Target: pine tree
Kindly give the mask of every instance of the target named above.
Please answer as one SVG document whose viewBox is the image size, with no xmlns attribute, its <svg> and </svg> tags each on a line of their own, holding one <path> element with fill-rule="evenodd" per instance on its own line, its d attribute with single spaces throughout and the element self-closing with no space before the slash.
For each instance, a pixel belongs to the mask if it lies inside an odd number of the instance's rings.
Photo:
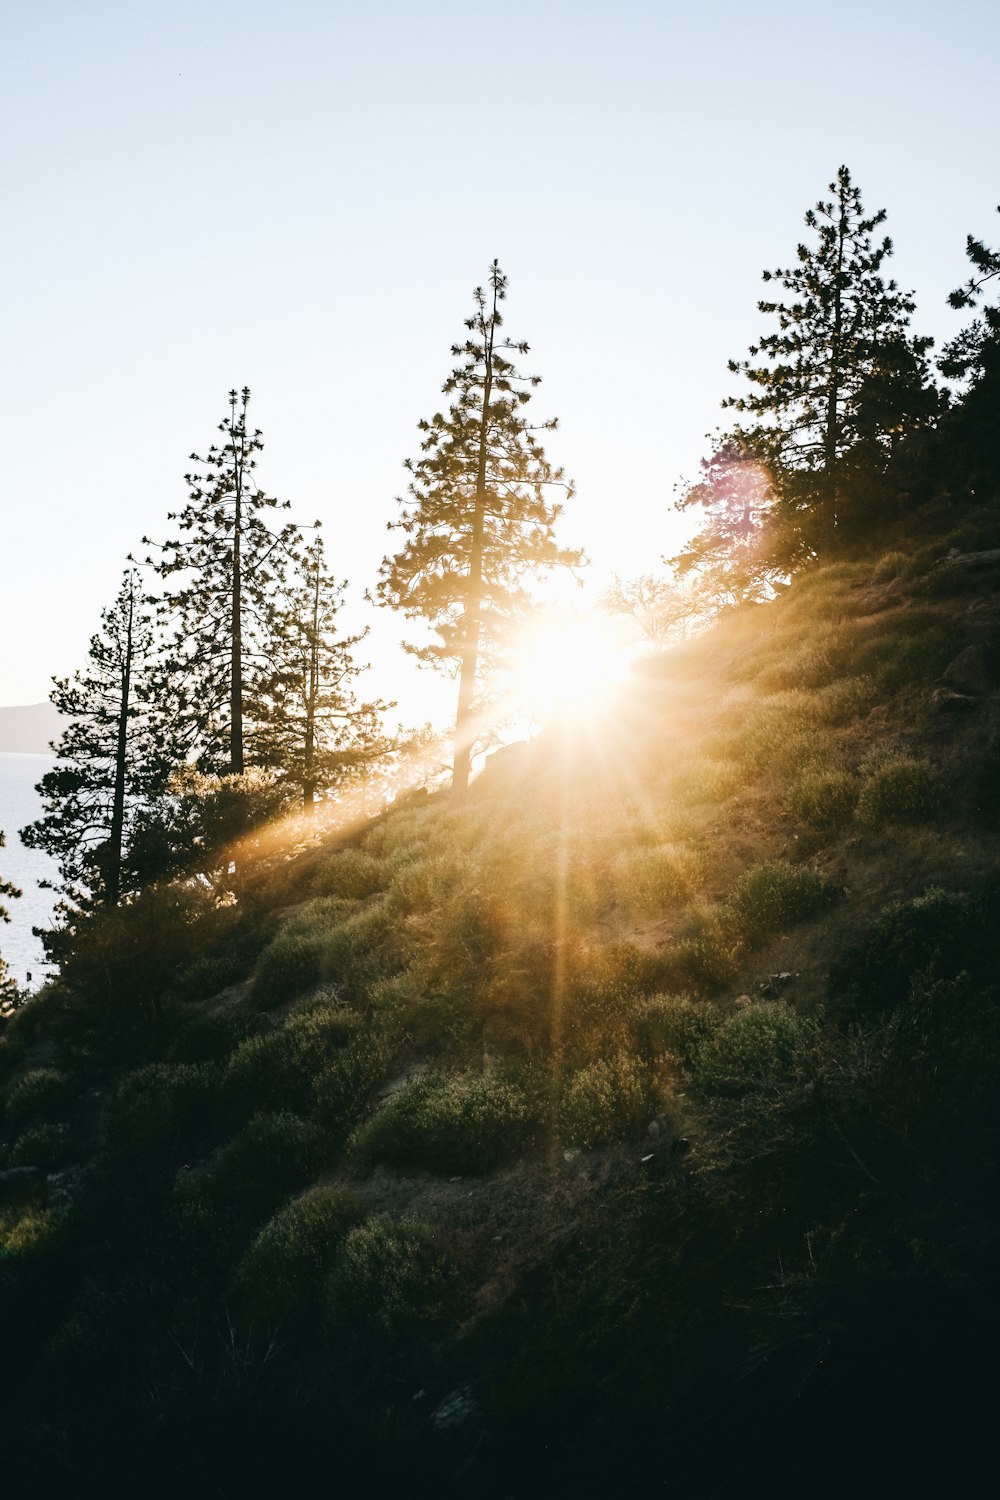
<svg viewBox="0 0 1000 1500">
<path fill-rule="evenodd" d="M 16 1005 L 19 993 L 18 986 L 11 976 L 8 966 L 0 952 L 0 1005 L 7 1007 Z M 0 922 L 8 923 L 10 919 L 9 912 L 3 900 L 20 898 L 22 891 L 10 882 L 0 879 L 0 907 Z M 0 829 L 0 848 L 5 847 L 5 833 Z"/>
<path fill-rule="evenodd" d="M 750 347 L 750 359 L 730 362 L 730 370 L 744 376 L 754 388 L 750 395 L 729 398 L 722 404 L 762 420 L 755 428 L 737 428 L 732 438 L 744 451 L 770 465 L 780 508 L 794 516 L 802 547 L 808 552 L 830 545 L 841 522 L 852 468 L 867 476 L 887 463 L 901 435 L 936 413 L 937 397 L 929 383 L 925 356 L 932 340 L 912 337 L 908 328 L 914 300 L 882 275 L 882 266 L 893 250 L 889 236 L 873 245 L 872 234 L 886 219 L 885 209 L 868 217 L 846 167 L 840 167 L 829 198 L 808 211 L 804 219 L 816 242 L 798 246 L 795 266 L 762 273 L 766 282 L 776 281 L 788 295 L 783 300 L 761 300 L 758 310 L 777 319 L 777 328 Z"/>
<path fill-rule="evenodd" d="M 666 560 L 690 589 L 689 608 L 694 613 L 712 612 L 734 603 L 769 598 L 783 570 L 771 560 L 774 553 L 787 550 L 773 544 L 774 504 L 770 469 L 731 439 L 723 439 L 708 459 L 701 460 L 699 482 L 684 486 L 675 508 L 682 511 L 697 506 L 703 517 L 702 527 L 677 555 Z"/>
<path fill-rule="evenodd" d="M 477 694 L 507 628 L 526 602 L 525 576 L 551 567 L 580 565 L 582 554 L 558 547 L 552 530 L 562 508 L 546 498 L 552 485 L 573 493 L 562 472 L 549 463 L 535 432 L 555 429 L 554 419 L 530 427 L 523 411 L 541 377 L 521 375 L 510 355 L 526 355 L 529 345 L 502 337 L 499 305 L 506 296 L 507 280 L 494 260 L 487 290 L 476 288 L 474 315 L 466 321 L 468 337 L 450 351 L 460 361 L 442 387 L 451 404 L 418 426 L 424 435 L 419 459 L 408 460 L 410 504 L 390 527 L 401 529 L 406 540 L 400 551 L 382 562 L 378 601 L 431 623 L 439 639 L 432 646 L 406 646 L 420 661 L 459 673 L 459 691 L 454 750 L 453 791 L 461 797 L 468 783 L 477 717 Z"/>
<path fill-rule="evenodd" d="M 980 316 L 943 349 L 939 365 L 941 372 L 950 378 L 981 380 L 989 369 L 994 371 L 1000 363 L 1000 306 L 985 305 Z M 966 254 L 973 267 L 973 274 L 967 282 L 950 294 L 948 302 L 955 309 L 979 308 L 983 286 L 1000 275 L 1000 250 L 994 250 L 970 234 L 966 243 Z"/>
<path fill-rule="evenodd" d="M 45 808 L 45 815 L 20 833 L 25 845 L 44 849 L 60 864 L 64 892 L 73 902 L 94 901 L 113 907 L 134 884 L 127 870 L 126 852 L 135 820 L 166 778 L 171 756 L 149 701 L 148 675 L 153 660 L 154 626 L 136 567 L 127 568 L 113 607 L 101 613 L 101 629 L 91 638 L 87 666 L 71 678 L 55 679 L 50 701 L 70 722 L 54 746 L 57 764 L 37 785 Z"/>
<path fill-rule="evenodd" d="M 298 562 L 298 583 L 273 610 L 273 641 L 270 652 L 275 669 L 263 711 L 264 720 L 257 752 L 264 763 L 277 766 L 284 777 L 298 784 L 305 813 L 312 814 L 317 793 L 340 786 L 390 747 L 379 728 L 379 714 L 390 705 L 378 701 L 359 703 L 353 685 L 367 668 L 354 662 L 354 650 L 368 634 L 367 628 L 351 636 L 339 636 L 337 617 L 343 605 L 346 582 L 336 582 L 327 568 L 322 537 L 318 534 Z"/>
<path fill-rule="evenodd" d="M 270 635 L 270 613 L 286 566 L 299 540 L 296 528 L 289 524 L 272 531 L 264 517 L 280 503 L 264 494 L 256 480 L 257 455 L 263 448 L 261 432 L 246 425 L 250 390 L 229 391 L 229 414 L 219 426 L 224 441 L 210 447 L 205 457 L 190 456 L 202 469 L 184 476 L 191 492 L 185 509 L 167 518 L 177 522 L 180 535 L 164 543 L 157 571 L 167 581 L 163 606 L 174 622 L 175 636 L 162 679 L 163 698 L 173 697 L 172 716 L 182 728 L 201 769 L 241 774 L 247 766 L 248 712 L 251 731 L 260 695 L 272 672 L 265 645 Z M 169 584 L 179 574 L 179 587 Z"/>
</svg>

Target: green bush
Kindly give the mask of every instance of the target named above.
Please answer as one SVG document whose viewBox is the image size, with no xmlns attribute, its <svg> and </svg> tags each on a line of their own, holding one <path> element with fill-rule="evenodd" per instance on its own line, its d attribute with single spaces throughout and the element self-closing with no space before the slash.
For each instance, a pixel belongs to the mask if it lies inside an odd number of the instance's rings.
<svg viewBox="0 0 1000 1500">
<path fill-rule="evenodd" d="M 198 1011 L 183 1024 L 166 1053 L 167 1060 L 180 1063 L 221 1062 L 244 1041 L 260 1032 L 269 1022 L 263 1017 L 241 1007 L 220 1011 Z"/>
<path fill-rule="evenodd" d="M 853 814 L 858 794 L 858 786 L 854 777 L 842 772 L 816 769 L 804 772 L 792 792 L 791 803 L 795 814 L 813 828 L 824 829 L 838 827 L 850 820 Z"/>
<path fill-rule="evenodd" d="M 660 986 L 669 985 L 673 988 L 694 990 L 699 994 L 714 994 L 731 984 L 736 972 L 736 965 L 732 936 L 725 920 L 720 920 L 718 912 L 713 912 L 703 930 L 678 942 L 668 949 L 661 960 Z"/>
<path fill-rule="evenodd" d="M 752 941 L 811 916 L 830 900 L 831 889 L 827 881 L 816 872 L 778 860 L 764 864 L 746 873 L 737 883 L 731 895 L 730 906 L 739 929 L 746 939 Z"/>
<path fill-rule="evenodd" d="M 366 898 L 385 889 L 389 881 L 389 873 L 383 860 L 372 853 L 358 849 L 346 849 L 331 857 L 319 870 L 313 880 L 312 893 L 316 896 L 330 896 L 357 900 Z"/>
<path fill-rule="evenodd" d="M 873 768 L 865 778 L 857 803 L 856 816 L 861 823 L 873 828 L 931 820 L 944 808 L 946 797 L 945 785 L 938 772 L 926 762 L 901 755 L 889 755 Z"/>
<path fill-rule="evenodd" d="M 857 671 L 873 678 L 884 689 L 892 691 L 937 677 L 961 647 L 961 635 L 955 630 L 937 622 L 925 622 L 915 619 L 901 620 L 897 628 L 868 641 L 858 649 L 853 663 Z"/>
<path fill-rule="evenodd" d="M 689 902 L 702 874 L 700 862 L 691 850 L 680 846 L 663 846 L 656 848 L 633 850 L 621 858 L 616 872 L 619 889 L 626 902 L 636 911 L 643 914 L 658 912 Z"/>
<path fill-rule="evenodd" d="M 100 1148 L 110 1158 L 153 1167 L 171 1162 L 200 1145 L 210 1132 L 214 1121 L 218 1076 L 216 1068 L 206 1064 L 153 1063 L 131 1073 L 117 1085 L 102 1107 L 99 1129 Z"/>
<path fill-rule="evenodd" d="M 211 957 L 203 956 L 181 971 L 174 986 L 175 993 L 184 1000 L 193 1001 L 205 999 L 217 994 L 245 977 L 249 964 L 239 953 Z"/>
<path fill-rule="evenodd" d="M 314 1305 L 325 1277 L 333 1268 L 346 1233 L 366 1217 L 365 1203 L 347 1189 L 320 1185 L 289 1201 L 262 1229 L 239 1264 L 234 1287 L 250 1319 L 271 1323 Z"/>
<path fill-rule="evenodd" d="M 229 1203 L 249 1217 L 258 1217 L 273 1210 L 281 1200 L 302 1187 L 321 1170 L 327 1159 L 327 1143 L 323 1132 L 318 1126 L 287 1111 L 256 1114 L 235 1137 L 216 1150 L 207 1166 L 212 1199 Z"/>
<path fill-rule="evenodd" d="M 645 1056 L 655 1056 L 665 1053 L 675 1055 L 685 1063 L 689 1063 L 701 1045 L 712 1033 L 718 1022 L 717 1012 L 713 1004 L 682 994 L 652 996 L 641 1004 L 636 1016 L 636 1037 Z"/>
<path fill-rule="evenodd" d="M 270 1008 L 319 983 L 322 973 L 322 946 L 319 938 L 285 930 L 278 934 L 260 956 L 253 979 L 252 998 L 254 1003 L 264 1008 Z"/>
<path fill-rule="evenodd" d="M 906 553 L 896 550 L 890 550 L 883 554 L 876 562 L 872 570 L 872 579 L 877 582 L 883 582 L 908 576 L 911 570 L 911 561 Z"/>
<path fill-rule="evenodd" d="M 830 995 L 839 1014 L 848 1019 L 876 1016 L 907 1001 L 914 980 L 919 976 L 931 980 L 950 980 L 965 970 L 973 972 L 991 967 L 992 916 L 982 902 L 967 894 L 932 887 L 915 899 L 895 901 L 885 907 L 859 942 L 843 954 L 832 967 L 829 982 Z"/>
<path fill-rule="evenodd" d="M 390 1037 L 381 1031 L 365 1031 L 359 1035 L 319 1071 L 314 1080 L 313 1087 L 319 1118 L 328 1129 L 341 1133 L 347 1132 L 366 1103 L 373 1088 L 384 1077 L 394 1049 Z"/>
<path fill-rule="evenodd" d="M 10 1152 L 10 1165 L 14 1167 L 34 1167 L 44 1172 L 50 1172 L 63 1165 L 72 1153 L 72 1143 L 69 1130 L 63 1125 L 43 1123 L 30 1127 L 17 1138 Z"/>
<path fill-rule="evenodd" d="M 606 1058 L 601 1058 L 576 1072 L 565 1081 L 559 1105 L 560 1134 L 571 1145 L 587 1147 L 617 1140 L 636 1134 L 644 1128 L 656 1111 L 656 1101 L 649 1064 L 624 1052 Z"/>
<path fill-rule="evenodd" d="M 381 1333 L 396 1334 L 441 1315 L 455 1270 L 436 1236 L 426 1227 L 410 1219 L 395 1221 L 381 1215 L 374 1215 L 348 1231 L 336 1265 L 324 1287 L 327 1316 L 335 1327 L 359 1322 Z"/>
<path fill-rule="evenodd" d="M 691 1070 L 696 1085 L 709 1094 L 736 1095 L 780 1088 L 797 1074 L 812 1036 L 812 1026 L 781 1001 L 765 1001 L 745 1006 L 725 1019 L 696 1049 Z"/>
<path fill-rule="evenodd" d="M 37 1115 L 43 1115 L 59 1111 L 72 1101 L 75 1086 L 58 1070 L 51 1067 L 37 1067 L 15 1077 L 7 1086 L 4 1103 L 6 1117 L 12 1121 L 21 1121 Z"/>
<path fill-rule="evenodd" d="M 410 1083 L 384 1105 L 357 1136 L 357 1147 L 367 1161 L 383 1160 L 397 1166 L 420 1166 L 447 1173 L 485 1172 L 522 1154 L 534 1135 L 537 1124 L 525 1094 L 515 1083 L 473 1072 L 444 1075 L 430 1075 Z"/>
</svg>

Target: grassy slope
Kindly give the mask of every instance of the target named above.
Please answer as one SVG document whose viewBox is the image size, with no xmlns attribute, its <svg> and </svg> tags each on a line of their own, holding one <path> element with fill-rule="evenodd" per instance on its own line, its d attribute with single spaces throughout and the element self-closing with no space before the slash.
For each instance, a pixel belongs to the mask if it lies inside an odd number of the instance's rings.
<svg viewBox="0 0 1000 1500">
<path fill-rule="evenodd" d="M 172 1493 L 250 1493 L 327 1470 L 380 1492 L 578 1495 L 666 1488 L 683 1495 L 931 1489 L 977 1470 L 998 1312 L 988 1263 L 996 1240 L 996 1030 L 991 937 L 996 911 L 998 613 L 994 570 L 939 562 L 945 543 L 919 554 L 829 567 L 647 667 L 598 724 L 544 736 L 520 763 L 485 773 L 461 810 L 433 800 L 389 816 L 342 844 L 260 872 L 238 915 L 160 904 L 92 942 L 67 983 L 10 1026 L 3 1042 L 6 1168 L 1 1222 L 0 1303 L 9 1319 L 8 1408 L 20 1417 L 11 1463 L 42 1467 L 54 1490 L 96 1470 Z"/>
</svg>

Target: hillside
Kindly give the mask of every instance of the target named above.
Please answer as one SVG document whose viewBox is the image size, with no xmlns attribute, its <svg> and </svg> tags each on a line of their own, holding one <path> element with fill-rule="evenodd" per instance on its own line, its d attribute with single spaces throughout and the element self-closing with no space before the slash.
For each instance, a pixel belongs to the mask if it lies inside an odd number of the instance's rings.
<svg viewBox="0 0 1000 1500">
<path fill-rule="evenodd" d="M 684 646 L 646 661 L 601 711 L 494 760 L 458 807 L 437 794 L 304 847 L 242 849 L 231 896 L 220 904 L 195 887 L 158 888 L 79 935 L 58 983 L 18 1013 L 1 1039 L 0 1296 L 4 1333 L 5 1467 L 22 1492 L 220 1496 L 282 1492 L 489 1497 L 972 1494 L 982 1485 L 996 1394 L 997 1083 L 1000 1046 L 995 975 L 1000 797 L 1000 558 L 989 522 L 927 531 L 918 546 L 804 572 L 778 599 L 734 610 Z"/>
<path fill-rule="evenodd" d="M 49 753 L 51 742 L 58 737 L 64 721 L 50 702 L 27 705 L 0 707 L 0 752 L 12 752 L 42 754 Z"/>
</svg>

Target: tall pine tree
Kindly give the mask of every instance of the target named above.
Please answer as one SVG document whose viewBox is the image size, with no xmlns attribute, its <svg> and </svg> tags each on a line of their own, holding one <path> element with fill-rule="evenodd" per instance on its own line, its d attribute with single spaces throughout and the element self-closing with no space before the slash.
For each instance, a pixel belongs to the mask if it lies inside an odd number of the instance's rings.
<svg viewBox="0 0 1000 1500">
<path fill-rule="evenodd" d="M 346 582 L 335 581 L 327 567 L 322 537 L 318 534 L 298 560 L 296 582 L 272 611 L 274 633 L 270 654 L 275 668 L 263 710 L 264 719 L 257 753 L 265 763 L 272 764 L 300 788 L 304 812 L 311 815 L 318 794 L 339 787 L 390 747 L 380 731 L 380 713 L 390 705 L 377 701 L 359 703 L 354 685 L 366 667 L 355 662 L 354 651 L 368 633 L 367 628 L 353 635 L 340 636 L 337 617 L 343 605 Z"/>
<path fill-rule="evenodd" d="M 112 907 L 136 884 L 128 869 L 127 852 L 134 823 L 164 784 L 172 760 L 161 718 L 152 708 L 149 676 L 154 654 L 154 629 L 148 600 L 144 597 L 138 570 L 129 566 L 113 606 L 101 614 L 101 629 L 91 638 L 87 665 L 71 678 L 55 679 L 50 701 L 69 722 L 54 748 L 57 764 L 37 785 L 45 810 L 43 816 L 20 833 L 25 845 L 46 850 L 60 865 L 64 894 L 75 903 L 94 901 Z"/>
<path fill-rule="evenodd" d="M 10 973 L 8 966 L 0 952 L 0 1006 L 10 1007 L 16 1004 L 18 997 L 18 988 Z M 4 903 L 5 899 L 16 899 L 22 895 L 22 891 L 10 882 L 0 879 L 0 922 L 8 923 L 10 919 L 8 909 Z M 0 850 L 5 846 L 5 833 L 0 829 Z"/>
<path fill-rule="evenodd" d="M 184 476 L 191 492 L 185 509 L 167 518 L 178 523 L 178 535 L 163 544 L 157 568 L 165 582 L 164 607 L 174 627 L 173 645 L 162 678 L 163 697 L 202 771 L 242 774 L 250 760 L 247 744 L 272 667 L 267 648 L 271 632 L 271 611 L 287 565 L 300 537 L 291 523 L 273 529 L 267 520 L 280 503 L 263 492 L 256 479 L 257 456 L 263 447 L 261 431 L 248 427 L 249 388 L 229 391 L 229 413 L 220 425 L 222 442 L 209 448 L 204 458 L 190 455 L 201 468 Z"/>
<path fill-rule="evenodd" d="M 737 428 L 732 437 L 742 451 L 770 466 L 780 511 L 785 514 L 788 560 L 830 547 L 849 507 L 862 505 L 864 485 L 887 463 L 901 436 L 936 413 L 937 397 L 930 383 L 925 356 L 932 340 L 912 337 L 908 322 L 916 304 L 881 272 L 893 246 L 888 236 L 873 244 L 872 235 L 886 220 L 885 209 L 868 216 L 846 166 L 840 167 L 829 196 L 804 216 L 813 242 L 799 244 L 794 266 L 763 273 L 765 282 L 776 282 L 786 295 L 759 303 L 759 311 L 777 320 L 777 327 L 751 346 L 748 360 L 730 362 L 730 369 L 750 381 L 751 394 L 731 397 L 722 404 L 760 420 L 756 426 Z"/>
<path fill-rule="evenodd" d="M 419 424 L 423 437 L 420 456 L 406 465 L 412 477 L 400 520 L 389 525 L 402 531 L 405 541 L 399 552 L 383 559 L 377 593 L 379 602 L 431 623 L 439 639 L 427 647 L 406 646 L 422 661 L 459 674 L 459 692 L 454 744 L 453 791 L 460 797 L 467 786 L 477 725 L 477 695 L 498 643 L 526 601 L 525 576 L 559 565 L 578 566 L 582 554 L 557 546 L 553 527 L 562 507 L 547 498 L 552 486 L 573 492 L 561 469 L 551 466 L 536 432 L 554 430 L 555 420 L 529 426 L 524 409 L 541 377 L 522 375 L 511 356 L 527 354 L 529 345 L 503 337 L 500 304 L 506 296 L 507 280 L 494 260 L 487 289 L 476 288 L 474 315 L 466 321 L 467 338 L 450 351 L 460 361 L 442 387 L 450 405 Z"/>
</svg>

